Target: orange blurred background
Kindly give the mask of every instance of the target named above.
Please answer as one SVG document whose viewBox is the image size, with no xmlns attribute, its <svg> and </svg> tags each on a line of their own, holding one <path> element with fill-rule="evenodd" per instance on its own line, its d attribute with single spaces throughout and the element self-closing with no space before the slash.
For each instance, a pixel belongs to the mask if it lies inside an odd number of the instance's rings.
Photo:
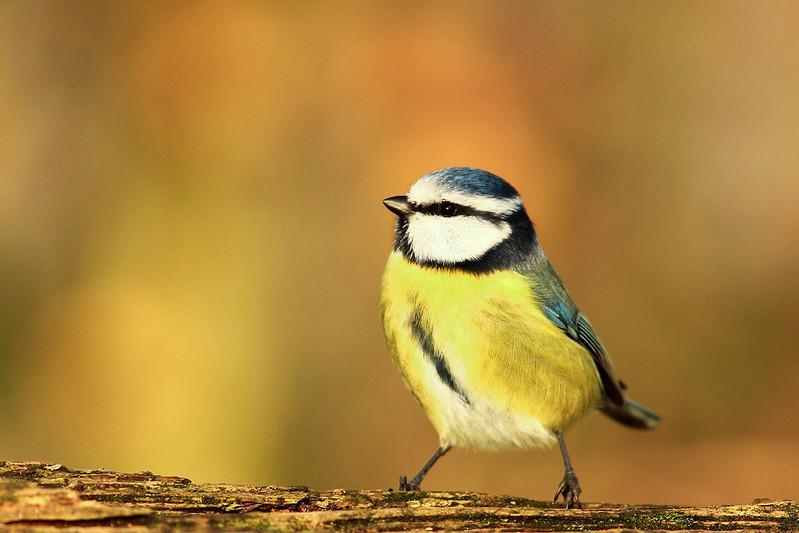
<svg viewBox="0 0 799 533">
<path fill-rule="evenodd" d="M 633 433 L 594 414 L 568 435 L 586 501 L 673 503 L 747 502 L 755 497 L 799 498 L 797 310 L 799 303 L 799 149 L 799 4 L 792 2 L 385 2 L 83 2 L 18 0 L 0 6 L 0 460 L 49 460 L 75 467 L 157 471 L 205 481 L 306 484 L 316 487 L 394 487 L 401 473 L 413 474 L 437 445 L 434 432 L 395 371 L 386 352 L 377 310 L 381 271 L 392 242 L 393 218 L 380 203 L 432 169 L 457 165 L 479 166 L 504 176 L 521 191 L 547 251 L 582 309 L 590 316 L 634 397 L 658 410 L 665 422 L 655 433 Z M 431 472 L 425 488 L 478 490 L 549 499 L 562 475 L 558 451 L 492 454 L 455 451 Z"/>
</svg>

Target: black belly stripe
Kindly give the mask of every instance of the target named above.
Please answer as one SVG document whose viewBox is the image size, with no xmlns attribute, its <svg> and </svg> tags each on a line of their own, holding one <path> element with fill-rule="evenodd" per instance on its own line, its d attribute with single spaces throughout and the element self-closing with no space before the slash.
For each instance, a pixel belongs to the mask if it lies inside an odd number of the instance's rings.
<svg viewBox="0 0 799 533">
<path fill-rule="evenodd" d="M 425 320 L 422 310 L 419 306 L 415 306 L 411 314 L 410 321 L 410 326 L 412 334 L 419 344 L 427 357 L 434 365 L 441 381 L 445 384 L 461 398 L 464 403 L 471 406 L 471 402 L 465 393 L 455 381 L 447 364 L 442 354 L 436 349 L 430 332 L 429 323 Z"/>
</svg>

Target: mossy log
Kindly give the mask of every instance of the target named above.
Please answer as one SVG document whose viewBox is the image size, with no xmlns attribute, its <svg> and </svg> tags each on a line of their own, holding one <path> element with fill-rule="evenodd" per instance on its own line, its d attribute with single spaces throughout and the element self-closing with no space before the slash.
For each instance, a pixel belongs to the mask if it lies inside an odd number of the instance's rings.
<svg viewBox="0 0 799 533">
<path fill-rule="evenodd" d="M 124 528 L 129 531 L 180 528 L 232 530 L 255 529 L 290 531 L 317 529 L 360 530 L 535 530 L 539 531 L 633 529 L 658 530 L 794 530 L 799 528 L 799 504 L 786 501 L 707 507 L 691 507 L 648 505 L 583 504 L 583 509 L 565 510 L 560 506 L 520 498 L 461 492 L 401 492 L 389 490 L 346 490 L 314 491 L 304 487 L 258 486 L 221 484 L 198 484 L 181 477 L 156 475 L 150 472 L 120 473 L 102 470 L 71 470 L 59 464 L 24 462 L 0 462 L 0 529 L 26 531 L 56 528 L 74 531 Z"/>
</svg>

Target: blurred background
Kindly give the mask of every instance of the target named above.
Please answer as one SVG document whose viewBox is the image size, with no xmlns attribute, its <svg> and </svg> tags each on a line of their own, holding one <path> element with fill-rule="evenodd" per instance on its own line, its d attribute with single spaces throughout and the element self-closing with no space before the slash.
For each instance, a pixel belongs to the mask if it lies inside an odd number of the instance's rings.
<svg viewBox="0 0 799 533">
<path fill-rule="evenodd" d="M 504 176 L 520 190 L 554 264 L 601 335 L 633 396 L 658 410 L 665 422 L 657 432 L 635 433 L 594 414 L 568 435 L 586 501 L 669 503 L 749 502 L 753 497 L 799 498 L 797 325 L 799 238 L 799 5 L 791 1 L 617 2 L 74 2 L 18 0 L 0 3 L 0 460 L 47 460 L 75 467 L 143 470 L 188 476 L 197 481 L 374 488 L 395 487 L 400 473 L 414 474 L 437 445 L 436 436 L 387 356 L 378 315 L 380 277 L 392 240 L 394 218 L 380 203 L 432 169 L 457 165 L 482 167 Z M 425 488 L 489 491 L 545 499 L 551 497 L 562 473 L 559 453 L 554 451 L 493 454 L 456 451 L 432 471 Z"/>
</svg>

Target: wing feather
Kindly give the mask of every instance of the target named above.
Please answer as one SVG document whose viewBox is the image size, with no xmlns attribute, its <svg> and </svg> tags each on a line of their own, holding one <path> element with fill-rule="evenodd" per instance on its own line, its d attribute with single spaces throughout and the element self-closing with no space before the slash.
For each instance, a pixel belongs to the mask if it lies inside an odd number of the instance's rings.
<svg viewBox="0 0 799 533">
<path fill-rule="evenodd" d="M 532 283 L 534 294 L 548 319 L 568 336 L 583 346 L 590 353 L 599 373 L 607 399 L 612 403 L 619 406 L 624 405 L 624 397 L 621 384 L 614 374 L 612 365 L 608 356 L 596 333 L 587 318 L 579 310 L 572 300 L 559 277 L 549 261 L 545 259 L 528 274 Z"/>
<path fill-rule="evenodd" d="M 607 397 L 613 403 L 620 406 L 624 404 L 624 395 L 619 381 L 615 377 L 610 359 L 587 318 L 583 314 L 578 312 L 577 317 L 577 340 L 589 350 L 599 371 Z"/>
</svg>

